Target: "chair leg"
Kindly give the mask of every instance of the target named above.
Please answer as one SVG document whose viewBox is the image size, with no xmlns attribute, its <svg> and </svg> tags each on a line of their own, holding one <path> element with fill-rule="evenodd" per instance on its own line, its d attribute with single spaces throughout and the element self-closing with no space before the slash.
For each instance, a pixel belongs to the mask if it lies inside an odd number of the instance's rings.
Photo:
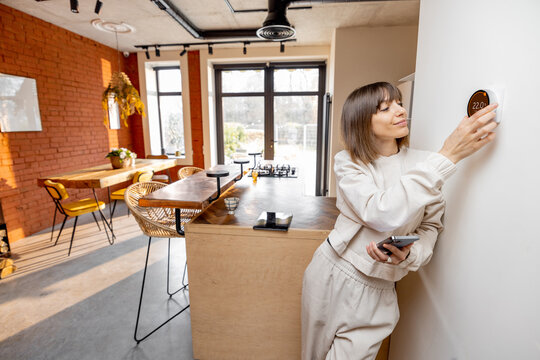
<svg viewBox="0 0 540 360">
<path fill-rule="evenodd" d="M 74 224 L 71 238 L 70 245 L 68 252 L 68 256 L 70 256 L 73 241 L 76 228 L 78 217 L 79 216 L 76 216 L 74 222 Z"/>
<path fill-rule="evenodd" d="M 101 228 L 97 219 L 93 211 L 92 213 L 91 213 L 98 227 L 99 231 L 101 231 Z"/>
<path fill-rule="evenodd" d="M 184 311 L 189 308 L 189 304 L 185 307 L 172 316 L 141 338 L 137 338 L 137 334 L 139 323 L 141 309 L 145 284 L 148 261 L 152 237 L 149 237 L 148 245 L 145 263 L 145 266 L 143 274 L 143 279 L 141 288 L 140 297 L 138 308 L 136 323 L 134 335 L 134 339 L 138 344 L 147 338 L 152 334 L 169 322 Z"/>
<path fill-rule="evenodd" d="M 168 242 L 168 247 L 167 276 L 167 292 L 170 298 L 175 294 L 184 289 L 189 285 L 185 284 L 184 283 L 185 276 L 187 265 L 187 260 L 184 269 L 184 273 L 182 279 L 182 284 L 183 286 L 177 290 L 171 293 L 170 288 L 170 280 L 169 282 L 170 274 L 170 245 L 171 241 L 169 237 Z"/>
<path fill-rule="evenodd" d="M 60 236 L 65 224 L 68 217 L 66 214 L 65 217 L 63 221 L 56 240 L 53 246 L 56 246 L 58 242 Z"/>
<path fill-rule="evenodd" d="M 53 222 L 51 232 L 51 236 L 50 241 L 52 241 L 53 237 L 55 222 L 57 211 L 58 210 L 56 206 L 55 205 L 55 210 L 53 218 Z"/>
</svg>

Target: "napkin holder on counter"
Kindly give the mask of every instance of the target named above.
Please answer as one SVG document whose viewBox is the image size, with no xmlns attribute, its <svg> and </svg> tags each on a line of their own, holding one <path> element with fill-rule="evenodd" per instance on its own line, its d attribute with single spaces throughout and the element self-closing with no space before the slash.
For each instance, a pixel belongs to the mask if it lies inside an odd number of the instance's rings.
<svg viewBox="0 0 540 360">
<path fill-rule="evenodd" d="M 268 212 L 264 211 L 259 216 L 256 223 L 253 227 L 253 229 L 258 230 L 266 230 L 283 231 L 287 231 L 291 223 L 292 219 L 292 212 Z"/>
</svg>

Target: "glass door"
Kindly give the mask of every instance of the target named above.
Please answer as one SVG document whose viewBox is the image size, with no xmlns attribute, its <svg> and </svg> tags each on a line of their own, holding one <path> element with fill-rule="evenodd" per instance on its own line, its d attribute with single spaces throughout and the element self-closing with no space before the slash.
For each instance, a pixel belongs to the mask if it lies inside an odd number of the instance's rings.
<svg viewBox="0 0 540 360">
<path fill-rule="evenodd" d="M 319 121 L 319 68 L 278 68 L 273 71 L 274 98 L 273 111 L 273 117 L 274 131 L 273 135 L 274 153 L 274 160 L 281 164 L 289 164 L 298 168 L 298 176 L 302 178 L 305 185 L 304 193 L 308 195 L 315 195 L 315 190 L 317 175 L 317 152 Z"/>
<path fill-rule="evenodd" d="M 251 152 L 262 152 L 264 148 L 265 103 L 264 90 L 264 69 L 249 69 L 235 68 L 220 71 L 219 83 L 221 91 L 216 93 L 221 100 L 217 105 L 217 117 L 222 119 L 218 124 L 218 133 L 222 133 L 217 138 L 223 143 L 217 147 L 221 149 L 219 163 L 226 164 L 230 163 L 237 158 L 246 158 Z"/>
<path fill-rule="evenodd" d="M 273 63 L 269 64 L 235 65 L 215 65 L 216 83 L 216 108 L 218 151 L 218 162 L 223 164 L 231 163 L 234 158 L 246 157 L 250 152 L 263 152 L 262 159 L 272 160 L 274 164 L 295 166 L 298 170 L 298 174 L 305 186 L 304 191 L 306 195 L 318 195 L 317 190 L 321 180 L 321 171 L 323 131 L 322 121 L 325 74 L 325 63 Z"/>
</svg>

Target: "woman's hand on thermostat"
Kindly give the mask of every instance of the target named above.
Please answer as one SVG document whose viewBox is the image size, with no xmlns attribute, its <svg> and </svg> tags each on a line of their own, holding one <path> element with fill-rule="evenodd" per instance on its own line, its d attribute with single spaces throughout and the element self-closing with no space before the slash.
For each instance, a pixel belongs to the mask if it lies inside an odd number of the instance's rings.
<svg viewBox="0 0 540 360">
<path fill-rule="evenodd" d="M 495 115 L 494 111 L 499 104 L 491 104 L 478 111 L 470 117 L 464 117 L 458 126 L 445 141 L 443 146 L 439 152 L 453 162 L 456 163 L 474 153 L 490 142 L 494 140 L 496 134 L 492 131 L 499 125 L 494 121 Z"/>
</svg>

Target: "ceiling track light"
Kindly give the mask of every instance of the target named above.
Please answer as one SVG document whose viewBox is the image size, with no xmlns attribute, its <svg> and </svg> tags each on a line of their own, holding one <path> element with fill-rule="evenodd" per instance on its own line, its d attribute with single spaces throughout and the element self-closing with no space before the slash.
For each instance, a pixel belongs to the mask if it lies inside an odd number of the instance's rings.
<svg viewBox="0 0 540 360">
<path fill-rule="evenodd" d="M 213 55 L 213 47 L 218 46 L 229 44 L 243 44 L 243 53 L 247 55 L 247 46 L 256 43 L 276 43 L 275 41 L 267 40 L 256 40 L 252 41 L 236 40 L 230 40 L 232 41 L 211 42 L 189 43 L 175 43 L 153 44 L 147 44 L 135 45 L 135 48 L 142 49 L 146 56 L 148 60 L 151 58 L 149 51 L 149 49 L 154 48 L 156 52 L 156 56 L 160 56 L 159 48 L 164 47 L 183 47 L 182 51 L 178 54 L 183 57 L 188 51 L 189 46 L 197 47 L 202 46 L 208 46 L 208 55 Z M 280 45 L 280 51 L 284 52 L 286 42 L 295 42 L 297 39 L 287 39 L 279 41 Z"/>
<path fill-rule="evenodd" d="M 280 53 L 284 53 L 285 49 L 285 45 L 284 42 L 280 42 Z"/>
<path fill-rule="evenodd" d="M 183 49 L 180 53 L 180 54 L 178 55 L 183 56 L 186 54 L 187 50 L 188 47 L 189 49 L 189 45 L 183 45 L 184 48 Z"/>
<path fill-rule="evenodd" d="M 70 0 L 71 12 L 75 13 L 79 13 L 79 4 L 78 0 Z"/>
<path fill-rule="evenodd" d="M 100 11 L 103 4 L 101 0 L 97 0 L 96 2 L 95 9 L 95 14 L 99 14 Z"/>
</svg>

